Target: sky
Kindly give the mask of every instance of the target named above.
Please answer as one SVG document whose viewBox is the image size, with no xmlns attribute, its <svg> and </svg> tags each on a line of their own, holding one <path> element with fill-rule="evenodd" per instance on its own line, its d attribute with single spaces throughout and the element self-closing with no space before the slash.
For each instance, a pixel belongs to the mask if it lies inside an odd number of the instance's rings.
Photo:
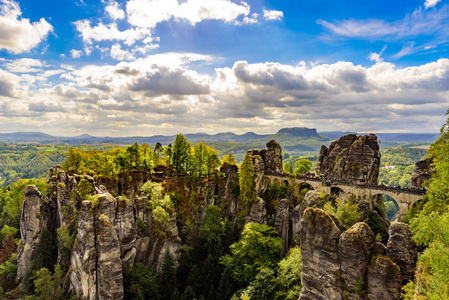
<svg viewBox="0 0 449 300">
<path fill-rule="evenodd" d="M 70 136 L 86 133 L 98 136 L 148 136 L 160 134 L 236 132 L 273 133 L 284 127 L 308 127 L 323 131 L 392 132 L 437 133 L 446 119 L 445 114 L 449 106 L 449 0 L 342 0 L 248 0 L 244 1 L 226 0 L 79 0 L 71 1 L 49 0 L 0 0 L 0 132 L 37 131 L 55 135 Z"/>
</svg>

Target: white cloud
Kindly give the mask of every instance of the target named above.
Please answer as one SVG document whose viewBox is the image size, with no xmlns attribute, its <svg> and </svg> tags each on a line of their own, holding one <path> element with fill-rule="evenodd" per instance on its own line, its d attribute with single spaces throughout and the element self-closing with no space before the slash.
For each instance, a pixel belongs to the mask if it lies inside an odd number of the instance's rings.
<svg viewBox="0 0 449 300">
<path fill-rule="evenodd" d="M 108 14 L 113 20 L 122 19 L 126 18 L 125 17 L 125 12 L 121 9 L 120 9 L 118 4 L 117 2 L 112 0 L 112 1 L 108 2 L 110 3 L 106 6 L 105 10 Z"/>
<path fill-rule="evenodd" d="M 136 41 L 141 40 L 145 38 L 151 37 L 151 33 L 147 30 L 136 28 L 132 28 L 127 30 L 121 31 L 118 28 L 116 23 L 106 24 L 100 23 L 96 26 L 91 27 L 90 21 L 86 20 L 79 20 L 74 23 L 82 38 L 85 43 L 89 45 L 93 45 L 93 41 L 99 42 L 100 41 L 124 41 L 127 46 L 133 45 Z M 88 56 L 90 53 L 90 51 L 85 51 Z M 152 39 L 149 39 L 148 42 L 152 42 Z"/>
<path fill-rule="evenodd" d="M 41 68 L 47 65 L 41 61 L 37 59 L 23 58 L 24 59 L 19 59 L 10 61 L 6 63 L 6 67 L 10 72 L 19 73 L 31 73 L 40 72 L 44 70 Z"/>
<path fill-rule="evenodd" d="M 38 45 L 42 40 L 46 38 L 49 33 L 53 31 L 53 27 L 43 18 L 36 22 L 31 23 L 29 19 L 23 18 L 21 17 L 22 13 L 18 3 L 11 0 L 3 0 L 0 4 L 0 49 L 5 49 L 16 54 L 29 51 Z"/>
<path fill-rule="evenodd" d="M 282 20 L 283 16 L 283 12 L 282 11 L 270 10 L 263 10 L 265 20 Z"/>
<path fill-rule="evenodd" d="M 410 55 L 411 54 L 416 50 L 414 46 L 415 46 L 415 42 L 409 42 L 405 44 L 399 52 L 392 56 L 395 58 L 400 58 L 404 56 Z"/>
<path fill-rule="evenodd" d="M 380 59 L 384 49 L 376 55 L 377 61 L 372 67 L 365 67 L 344 61 L 331 64 L 302 63 L 291 65 L 270 62 L 260 63 L 236 62 L 232 67 L 216 69 L 215 76 L 204 75 L 193 68 L 210 62 L 214 57 L 189 53 L 165 53 L 117 63 L 113 65 L 91 65 L 78 68 L 69 65 L 49 66 L 36 74 L 25 74 L 19 77 L 7 71 L 0 70 L 0 119 L 8 114 L 9 125 L 17 131 L 33 124 L 37 129 L 49 122 L 62 130 L 87 130 L 91 133 L 126 135 L 130 129 L 136 134 L 149 134 L 150 130 L 157 130 L 161 133 L 190 132 L 196 128 L 214 132 L 232 130 L 258 130 L 271 131 L 275 128 L 299 126 L 317 127 L 321 130 L 331 130 L 338 126 L 339 130 L 373 130 L 436 131 L 444 120 L 444 107 L 449 106 L 449 58 L 415 67 L 401 68 Z M 26 89 L 25 83 L 50 79 L 59 73 L 64 83 L 53 86 Z M 124 56 L 132 54 L 132 50 L 116 47 Z"/>
<path fill-rule="evenodd" d="M 187 21 L 193 25 L 202 21 L 212 19 L 224 21 L 229 23 L 235 21 L 241 16 L 248 16 L 250 12 L 250 6 L 244 2 L 239 5 L 227 0 L 210 0 L 206 1 L 198 0 L 188 0 L 179 4 L 177 0 L 131 0 L 126 4 L 126 9 L 128 16 L 128 22 L 133 25 L 144 28 L 154 28 L 158 24 L 164 21 L 167 21 L 173 18 L 178 21 Z"/>
<path fill-rule="evenodd" d="M 433 7 L 442 0 L 426 0 L 424 6 L 425 4 L 425 7 L 426 9 L 432 7 Z"/>
<path fill-rule="evenodd" d="M 436 48 L 436 45 L 427 45 L 429 46 L 425 46 L 424 49 L 427 50 L 433 49 Z"/>
<path fill-rule="evenodd" d="M 438 10 L 424 11 L 421 9 L 415 10 L 411 15 L 407 15 L 401 20 L 390 22 L 383 20 L 376 19 L 360 20 L 352 20 L 354 19 L 333 22 L 329 22 L 324 20 L 317 20 L 317 23 L 325 27 L 337 36 L 352 38 L 356 38 L 372 40 L 394 39 L 424 35 L 431 35 L 435 34 L 449 36 L 449 30 L 448 26 L 449 20 L 449 11 L 445 8 Z"/>
<path fill-rule="evenodd" d="M 80 58 L 82 56 L 82 52 L 81 50 L 77 50 L 73 49 L 71 50 L 70 51 L 70 56 L 73 58 Z"/>
<path fill-rule="evenodd" d="M 369 58 L 371 61 L 375 61 L 376 63 L 380 63 L 384 61 L 383 57 L 382 59 L 381 57 L 385 50 L 386 50 L 387 46 L 385 45 L 381 51 L 380 53 L 370 53 Z"/>
<path fill-rule="evenodd" d="M 18 94 L 17 90 L 19 87 L 20 77 L 17 76 L 13 74 L 3 70 L 0 68 L 0 98 L 2 97 L 1 96 L 8 97 L 16 97 Z"/>
<path fill-rule="evenodd" d="M 110 53 L 111 57 L 117 60 L 134 60 L 135 58 L 131 53 L 125 50 L 121 49 L 121 48 L 120 44 L 116 43 L 111 48 Z"/>
</svg>

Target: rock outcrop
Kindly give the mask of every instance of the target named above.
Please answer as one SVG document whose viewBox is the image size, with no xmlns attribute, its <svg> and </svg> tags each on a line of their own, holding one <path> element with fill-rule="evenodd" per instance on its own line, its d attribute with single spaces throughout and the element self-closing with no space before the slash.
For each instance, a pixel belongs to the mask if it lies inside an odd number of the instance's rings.
<svg viewBox="0 0 449 300">
<path fill-rule="evenodd" d="M 338 220 L 319 208 L 307 208 L 301 222 L 301 253 L 302 257 L 301 280 L 303 287 L 301 291 L 300 299 L 325 299 L 396 300 L 400 299 L 402 284 L 409 279 L 416 261 L 416 253 L 413 245 L 409 245 L 410 241 L 409 231 L 406 224 L 396 223 L 391 230 L 386 256 L 382 254 L 383 250 L 376 242 L 374 234 L 371 229 L 366 223 L 359 222 L 346 231 Z"/>
<path fill-rule="evenodd" d="M 266 203 L 265 201 L 258 197 L 252 205 L 250 212 L 250 213 L 246 218 L 246 223 L 253 222 L 266 225 L 267 223 L 267 216 Z"/>
<path fill-rule="evenodd" d="M 340 265 L 338 251 L 338 243 L 341 232 L 331 216 L 321 209 L 313 208 L 309 208 L 305 211 L 301 224 L 301 258 L 302 263 L 301 268 L 301 282 L 303 286 L 299 299 L 343 299 L 342 291 L 338 288 L 339 284 L 339 279 Z"/>
<path fill-rule="evenodd" d="M 415 243 L 412 239 L 412 236 L 409 225 L 404 223 L 398 222 L 393 222 L 389 228 L 389 239 L 387 245 L 386 251 L 386 255 L 395 263 L 400 267 L 402 278 L 402 284 L 405 284 L 409 281 L 413 279 L 414 275 L 417 258 L 417 247 Z"/>
<path fill-rule="evenodd" d="M 21 242 L 21 246 L 18 250 L 17 274 L 19 278 L 23 278 L 30 267 L 32 262 L 32 258 L 42 229 L 46 222 L 40 217 L 41 211 L 41 207 L 45 204 L 42 195 L 35 185 L 30 185 L 25 188 L 25 199 L 22 206 L 21 220 L 20 224 Z"/>
<path fill-rule="evenodd" d="M 360 184 L 377 184 L 378 180 L 381 152 L 380 154 L 377 137 L 373 134 L 362 136 L 358 136 L 354 134 L 348 134 L 333 142 L 328 148 L 323 145 L 317 158 L 316 171 L 316 175 L 334 179 L 350 180 Z"/>
<path fill-rule="evenodd" d="M 47 229 L 58 246 L 58 262 L 67 266 L 70 289 L 81 299 L 124 299 L 123 280 L 123 267 L 132 268 L 135 262 L 141 262 L 160 271 L 167 250 L 171 253 L 176 267 L 179 256 L 178 249 L 181 245 L 175 212 L 170 213 L 170 222 L 155 230 L 152 211 L 148 209 L 149 198 L 143 195 L 131 200 L 121 196 L 115 198 L 110 194 L 105 186 L 98 186 L 93 177 L 85 175 L 69 175 L 58 167 L 50 170 L 52 175 L 44 198 L 35 186 L 28 186 L 25 191 L 25 198 L 20 222 L 22 239 L 22 245 L 18 253 L 18 277 L 23 278 L 31 266 L 33 255 L 43 228 Z M 84 179 L 92 185 L 91 194 L 85 197 L 89 200 L 79 199 L 80 181 Z M 65 230 L 61 231 L 68 236 L 75 232 L 73 246 L 66 244 L 56 230 L 61 227 Z M 164 235 L 157 235 L 158 230 L 162 230 Z M 71 246 L 71 252 L 63 248 Z"/>
<path fill-rule="evenodd" d="M 253 164 L 254 166 L 255 174 L 256 190 L 260 196 L 264 191 L 264 185 L 262 184 L 263 176 L 266 173 L 270 174 L 275 173 L 279 173 L 283 172 L 282 157 L 282 153 L 281 146 L 275 140 L 271 140 L 266 144 L 267 148 L 262 150 L 256 149 L 248 150 L 248 153 L 252 159 Z"/>
<path fill-rule="evenodd" d="M 290 219 L 289 216 L 290 212 L 289 211 L 289 201 L 286 199 L 284 199 L 279 202 L 277 213 L 275 220 L 275 228 L 281 238 L 282 238 L 283 242 L 283 248 L 281 256 L 283 257 L 286 253 L 288 249 L 289 245 L 289 223 Z"/>
<path fill-rule="evenodd" d="M 431 165 L 432 162 L 431 159 L 422 159 L 424 160 L 417 161 L 414 166 L 412 173 L 411 186 L 417 188 L 421 188 L 424 182 L 430 179 L 433 171 L 433 167 Z"/>
</svg>

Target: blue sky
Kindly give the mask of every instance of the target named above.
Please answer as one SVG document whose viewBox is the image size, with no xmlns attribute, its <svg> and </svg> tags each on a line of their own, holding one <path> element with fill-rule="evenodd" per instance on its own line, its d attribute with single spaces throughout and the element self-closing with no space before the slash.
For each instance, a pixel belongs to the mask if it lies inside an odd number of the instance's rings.
<svg viewBox="0 0 449 300">
<path fill-rule="evenodd" d="M 290 1 L 178 0 L 24 1 L 0 0 L 0 132 L 41 131 L 57 135 L 75 135 L 83 133 L 114 136 L 167 134 L 200 132 L 215 133 L 224 131 L 270 133 L 284 127 L 307 126 L 323 131 L 334 130 L 369 132 L 437 132 L 444 122 L 449 100 L 449 61 L 447 52 L 449 39 L 449 5 L 445 0 L 371 1 Z"/>
</svg>

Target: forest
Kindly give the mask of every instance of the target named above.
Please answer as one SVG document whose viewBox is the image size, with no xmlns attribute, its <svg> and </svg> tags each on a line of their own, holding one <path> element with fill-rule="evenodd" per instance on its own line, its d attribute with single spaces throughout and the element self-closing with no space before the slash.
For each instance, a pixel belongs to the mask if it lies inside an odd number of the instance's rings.
<svg viewBox="0 0 449 300">
<path fill-rule="evenodd" d="M 170 220 L 170 215 L 175 211 L 181 228 L 183 244 L 179 250 L 180 259 L 176 264 L 169 252 L 165 253 L 163 264 L 160 273 L 142 263 L 136 263 L 132 269 L 125 269 L 123 282 L 126 299 L 298 299 L 301 288 L 301 255 L 299 246 L 292 247 L 286 255 L 282 257 L 282 240 L 274 229 L 273 210 L 267 225 L 244 222 L 244 218 L 255 198 L 254 189 L 254 167 L 247 154 L 239 165 L 233 154 L 229 153 L 220 158 L 217 151 L 203 143 L 191 144 L 182 134 L 178 134 L 172 144 L 164 146 L 157 142 L 152 148 L 149 144 L 118 146 L 65 148 L 65 146 L 14 146 L 2 144 L 0 158 L 3 163 L 0 197 L 0 288 L 0 299 L 59 299 L 76 298 L 74 291 L 69 291 L 65 274 L 69 266 L 56 264 L 55 240 L 44 229 L 41 234 L 31 269 L 20 283 L 17 278 L 17 250 L 20 246 L 20 217 L 25 187 L 34 183 L 44 196 L 55 187 L 46 179 L 49 168 L 62 162 L 62 168 L 69 174 L 86 174 L 99 178 L 111 178 L 135 172 L 154 173 L 161 167 L 169 170 L 171 176 L 183 178 L 192 190 L 205 183 L 224 178 L 218 168 L 223 165 L 238 165 L 238 185 L 232 187 L 233 194 L 242 201 L 244 209 L 233 222 L 220 207 L 220 199 L 213 205 L 208 205 L 203 218 L 197 219 L 189 212 L 198 205 L 195 193 L 186 201 L 177 192 L 167 193 L 160 183 L 152 181 L 145 183 L 138 192 L 147 195 L 151 201 L 146 208 L 152 212 L 157 225 L 151 234 L 163 234 L 162 229 Z M 424 299 L 434 299 L 442 296 L 449 298 L 449 243 L 448 183 L 449 179 L 448 157 L 449 123 L 443 126 L 439 140 L 430 146 L 428 154 L 433 159 L 435 171 L 430 182 L 426 197 L 409 211 L 406 220 L 411 226 L 415 240 L 420 246 L 421 254 L 418 264 L 420 269 L 414 281 L 410 281 L 403 290 L 403 299 L 413 299 L 417 294 Z M 409 186 L 413 163 L 427 155 L 426 149 L 402 147 L 396 147 L 382 150 L 382 165 L 396 165 L 395 172 L 381 170 L 379 183 Z M 284 152 L 284 171 L 293 174 L 304 174 L 312 171 L 314 157 L 290 156 Z M 328 205 L 325 209 L 339 218 L 349 227 L 360 219 L 360 213 L 354 205 L 343 204 L 332 207 Z M 268 207 L 278 205 L 288 192 L 287 187 L 280 185 L 271 185 L 268 190 Z M 73 247 L 76 225 L 76 219 L 73 224 L 58 231 L 58 235 L 68 250 Z M 87 181 L 81 180 L 79 190 L 73 195 L 74 201 L 92 198 L 92 188 Z M 138 231 L 145 232 L 149 230 L 143 220 L 137 220 Z M 305 189 L 299 198 L 307 194 Z"/>
</svg>

